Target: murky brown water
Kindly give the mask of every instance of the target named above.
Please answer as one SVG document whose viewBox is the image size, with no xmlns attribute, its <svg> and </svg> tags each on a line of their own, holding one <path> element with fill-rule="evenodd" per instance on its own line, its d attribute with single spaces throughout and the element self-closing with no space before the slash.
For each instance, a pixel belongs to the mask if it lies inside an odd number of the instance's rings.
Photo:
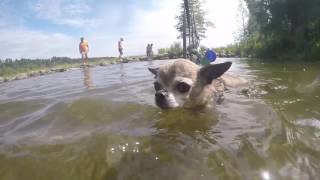
<svg viewBox="0 0 320 180">
<path fill-rule="evenodd" d="M 163 179 L 167 180 L 222 179 L 320 179 L 320 69 L 320 64 L 278 63 L 268 63 L 254 60 L 228 59 L 234 62 L 231 73 L 240 74 L 252 81 L 249 90 L 232 89 L 227 92 L 223 103 L 205 111 L 193 112 L 184 110 L 162 111 L 154 105 L 153 77 L 147 70 L 147 66 L 156 66 L 167 61 L 143 62 L 75 70 L 6 83 L 0 85 L 0 179 L 9 180 L 48 180 L 129 179 Z M 220 62 L 227 60 L 219 58 Z"/>
</svg>

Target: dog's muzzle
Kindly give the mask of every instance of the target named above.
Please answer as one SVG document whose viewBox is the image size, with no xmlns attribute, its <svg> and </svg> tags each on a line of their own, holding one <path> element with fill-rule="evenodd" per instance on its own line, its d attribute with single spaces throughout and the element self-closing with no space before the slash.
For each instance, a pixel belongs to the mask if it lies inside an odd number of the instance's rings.
<svg viewBox="0 0 320 180">
<path fill-rule="evenodd" d="M 165 90 L 164 89 L 157 91 L 155 94 L 156 101 L 157 100 L 165 99 L 168 95 L 168 92 Z"/>
<path fill-rule="evenodd" d="M 156 91 L 155 95 L 155 99 L 157 106 L 163 109 L 167 109 L 177 107 L 178 105 L 174 98 L 172 94 L 170 94 L 167 90 L 163 89 L 162 89 L 158 91 Z"/>
<path fill-rule="evenodd" d="M 166 106 L 168 106 L 167 100 L 168 94 L 168 92 L 166 90 L 162 89 L 163 90 L 156 91 L 155 96 L 155 100 L 157 105 L 162 108 L 166 108 Z"/>
</svg>

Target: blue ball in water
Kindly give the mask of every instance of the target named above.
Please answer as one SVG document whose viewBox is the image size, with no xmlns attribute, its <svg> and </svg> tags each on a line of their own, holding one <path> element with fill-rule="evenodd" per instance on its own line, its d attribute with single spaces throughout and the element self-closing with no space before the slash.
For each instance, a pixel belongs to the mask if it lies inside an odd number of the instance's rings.
<svg viewBox="0 0 320 180">
<path fill-rule="evenodd" d="M 212 50 L 208 50 L 207 52 L 206 50 L 205 57 L 205 58 L 211 62 L 214 62 L 216 59 L 216 53 Z"/>
</svg>

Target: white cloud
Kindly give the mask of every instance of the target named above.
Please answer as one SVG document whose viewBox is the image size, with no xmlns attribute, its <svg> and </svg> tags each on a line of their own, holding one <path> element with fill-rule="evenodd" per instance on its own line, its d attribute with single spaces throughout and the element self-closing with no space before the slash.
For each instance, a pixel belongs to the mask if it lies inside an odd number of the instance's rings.
<svg viewBox="0 0 320 180">
<path fill-rule="evenodd" d="M 175 41 L 177 41 L 178 33 L 174 27 L 176 23 L 175 16 L 177 15 L 177 11 L 180 1 L 178 0 L 164 0 L 158 3 L 158 8 L 152 11 L 144 10 L 136 10 L 135 14 L 135 19 L 134 24 L 130 29 L 130 33 L 125 35 L 126 39 L 127 39 L 126 43 L 127 51 L 129 55 L 134 54 L 145 54 L 145 48 L 148 43 L 153 43 L 155 48 L 154 50 L 156 53 L 156 49 L 159 48 L 167 47 Z"/>
<path fill-rule="evenodd" d="M 145 49 L 147 43 L 155 43 L 155 53 L 158 48 L 167 47 L 175 41 L 181 41 L 181 39 L 177 39 L 179 34 L 175 28 L 176 21 L 175 16 L 179 14 L 180 8 L 181 0 L 162 0 L 159 4 L 157 9 L 152 11 L 142 10 L 137 10 L 134 15 L 136 20 L 131 30 L 130 34 L 125 35 L 126 39 L 126 46 L 128 55 L 137 54 L 145 54 Z M 208 0 L 204 2 L 203 7 L 207 12 L 207 18 L 215 24 L 215 28 L 210 28 L 206 33 L 206 38 L 202 40 L 201 44 L 210 47 L 218 47 L 233 43 L 235 38 L 235 33 L 238 29 L 238 25 L 236 17 L 237 15 L 238 0 Z"/>
<path fill-rule="evenodd" d="M 85 13 L 98 10 L 87 5 L 85 0 L 74 1 L 72 0 L 65 4 L 60 0 L 38 0 L 33 9 L 36 13 L 38 18 L 46 19 L 56 24 L 77 27 L 84 30 L 83 35 L 89 40 L 90 50 L 89 56 L 118 56 L 117 43 L 120 37 L 125 37 L 125 55 L 136 55 L 145 54 L 145 48 L 148 43 L 154 43 L 154 52 L 157 52 L 157 48 L 167 47 L 175 41 L 182 41 L 177 39 L 178 33 L 175 28 L 176 21 L 175 17 L 180 10 L 179 6 L 182 0 L 166 0 L 158 1 L 157 9 L 141 9 L 138 7 L 131 8 L 129 13 L 119 7 L 117 8 L 110 5 L 106 7 L 101 7 L 94 18 Z M 14 30 L 6 28 L 1 28 L 1 11 L 0 14 L 0 48 L 5 51 L 0 51 L 0 58 L 19 58 L 23 57 L 30 58 L 40 58 L 56 56 L 60 56 L 79 57 L 78 49 L 79 37 L 70 36 L 60 33 L 54 33 L 32 30 L 28 30 L 25 28 L 13 28 Z M 208 47 L 213 47 L 222 46 L 234 42 L 234 33 L 237 29 L 237 24 L 236 19 L 238 0 L 207 0 L 203 7 L 207 10 L 209 20 L 213 21 L 216 27 L 207 31 L 207 38 L 201 42 Z M 8 0 L 4 0 L 1 4 L 5 5 Z M 82 28 L 85 26 L 89 28 Z"/>
<path fill-rule="evenodd" d="M 63 12 L 67 12 L 70 16 L 77 16 L 84 15 L 91 10 L 89 6 L 88 5 L 84 3 L 79 3 L 81 4 L 67 4 L 66 6 L 62 7 L 63 11 Z"/>
<path fill-rule="evenodd" d="M 175 41 L 177 41 L 178 33 L 175 29 L 174 26 L 176 22 L 175 18 L 180 0 L 164 0 L 160 2 L 159 1 L 156 9 L 151 10 L 145 9 L 141 9 L 137 7 L 130 9 L 130 17 L 120 17 L 126 15 L 122 8 L 120 7 L 107 8 L 106 13 L 102 13 L 101 16 L 108 17 L 103 21 L 98 28 L 89 30 L 91 32 L 85 37 L 89 40 L 90 50 L 90 56 L 118 56 L 117 43 L 120 37 L 124 37 L 125 40 L 124 45 L 124 52 L 126 56 L 131 55 L 140 55 L 145 54 L 145 48 L 148 43 L 154 43 L 154 52 L 157 52 L 157 48 L 163 47 L 167 47 Z M 119 29 L 119 32 L 108 32 L 111 29 Z"/>
<path fill-rule="evenodd" d="M 0 58 L 18 58 L 16 59 L 23 58 L 49 58 L 55 56 L 59 56 L 59 57 L 63 56 L 74 57 L 78 52 L 78 46 L 77 48 L 78 39 L 73 38 L 60 33 L 49 34 L 38 32 L 22 30 L 0 30 L 0 49 L 4 50 L 0 52 Z"/>
<path fill-rule="evenodd" d="M 238 29 L 238 25 L 236 17 L 237 15 L 238 0 L 207 0 L 204 7 L 206 7 L 208 14 L 208 19 L 209 19 L 215 24 L 215 28 L 209 29 L 207 33 L 207 38 L 205 38 L 202 42 L 205 46 L 210 47 L 217 47 L 222 46 L 233 43 L 234 41 L 234 34 Z"/>
<path fill-rule="evenodd" d="M 90 37 L 90 34 L 87 38 L 89 41 L 89 45 L 90 49 L 89 56 L 103 57 L 108 56 L 117 56 L 118 54 L 117 46 L 117 42 L 119 39 L 119 37 L 116 37 L 112 35 L 99 36 L 91 35 Z M 125 52 L 127 49 L 126 47 Z"/>
<path fill-rule="evenodd" d="M 85 16 L 89 14 L 91 10 L 89 6 L 83 1 L 73 1 L 65 2 L 61 0 L 38 0 L 38 1 L 35 5 L 31 5 L 33 10 L 35 11 L 36 15 L 38 18 L 48 20 L 56 24 L 61 25 L 65 25 L 75 27 L 81 27 L 94 26 L 98 25 L 101 20 L 96 18 L 88 18 Z"/>
<path fill-rule="evenodd" d="M 33 10 L 37 13 L 37 17 L 40 18 L 52 20 L 54 20 L 58 18 L 62 15 L 61 8 L 61 0 L 40 0 L 34 5 Z"/>
</svg>

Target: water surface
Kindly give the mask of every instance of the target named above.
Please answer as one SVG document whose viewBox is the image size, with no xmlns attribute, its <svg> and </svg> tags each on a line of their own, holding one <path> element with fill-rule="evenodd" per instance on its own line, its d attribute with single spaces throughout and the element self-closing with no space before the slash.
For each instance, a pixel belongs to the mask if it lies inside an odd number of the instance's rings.
<svg viewBox="0 0 320 180">
<path fill-rule="evenodd" d="M 57 179 L 61 180 L 84 179 L 165 179 L 169 180 L 200 179 L 313 179 L 319 179 L 320 159 L 320 77 L 319 64 L 315 63 L 304 64 L 298 63 L 265 62 L 256 60 L 234 59 L 219 59 L 220 62 L 229 60 L 234 61 L 230 73 L 241 75 L 251 81 L 250 86 L 239 89 L 230 89 L 226 92 L 224 101 L 210 109 L 194 112 L 181 109 L 170 111 L 162 111 L 154 105 L 153 77 L 146 67 L 167 63 L 167 61 L 140 62 L 102 67 L 79 69 L 0 84 L 0 179 L 16 180 Z"/>
</svg>

